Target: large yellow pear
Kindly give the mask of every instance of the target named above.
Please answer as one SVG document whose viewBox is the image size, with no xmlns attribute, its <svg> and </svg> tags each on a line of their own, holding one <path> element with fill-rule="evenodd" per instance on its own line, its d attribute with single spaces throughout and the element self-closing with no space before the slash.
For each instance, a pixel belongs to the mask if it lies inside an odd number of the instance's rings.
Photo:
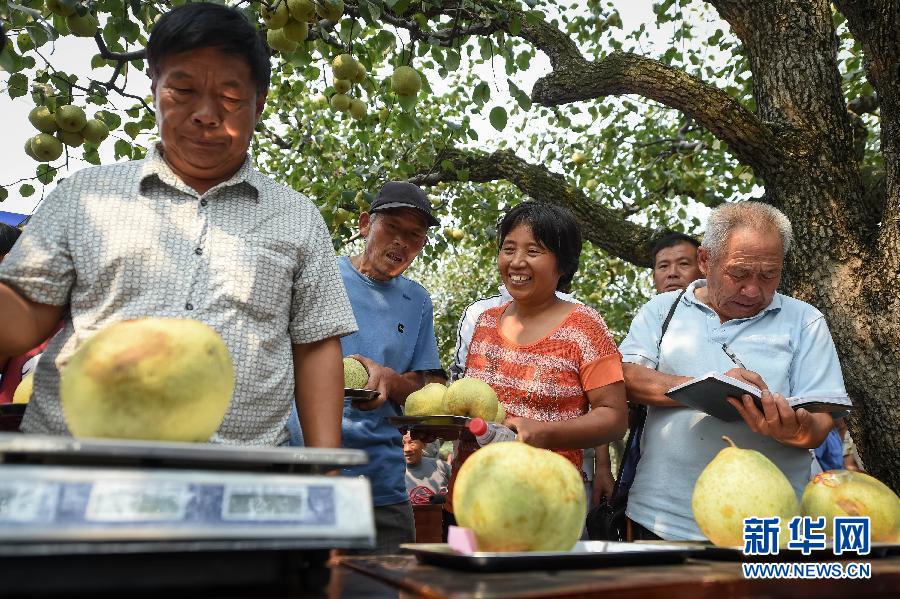
<svg viewBox="0 0 900 599">
<path fill-rule="evenodd" d="M 692 511 L 698 526 L 705 536 L 716 545 L 733 547 L 743 545 L 743 519 L 748 518 L 767 518 L 777 516 L 781 518 L 781 529 L 780 542 L 782 546 L 789 541 L 788 524 L 791 519 L 800 514 L 800 506 L 793 488 L 788 480 L 775 464 L 759 451 L 737 448 L 729 438 L 723 437 L 730 445 L 719 452 L 700 474 L 694 488 L 692 498 Z"/>
<path fill-rule="evenodd" d="M 448 413 L 444 400 L 447 389 L 445 386 L 439 383 L 429 383 L 418 390 L 410 394 L 407 398 L 404 405 L 404 413 L 408 416 L 419 416 L 442 415 Z"/>
<path fill-rule="evenodd" d="M 479 551 L 570 551 L 580 537 L 586 516 L 586 499 L 581 474 L 569 460 L 548 450 L 535 448 L 520 442 L 492 443 L 477 451 L 464 462 L 456 479 L 453 492 L 454 514 L 459 525 L 474 531 Z"/>
<path fill-rule="evenodd" d="M 445 400 L 449 414 L 474 418 L 481 418 L 487 421 L 493 421 L 497 415 L 499 402 L 496 392 L 486 383 L 478 379 L 472 378 L 463 378 L 454 382 L 448 387 Z"/>
<path fill-rule="evenodd" d="M 234 369 L 228 350 L 220 336 L 212 328 L 197 320 L 168 318 L 145 318 L 115 323 L 98 332 L 79 347 L 61 373 L 60 398 L 64 414 L 70 430 L 75 436 L 176 441 L 205 442 L 218 428 L 226 413 L 235 385 Z"/>
<path fill-rule="evenodd" d="M 817 518 L 823 516 L 827 519 L 825 532 L 829 536 L 833 535 L 833 517 L 856 516 L 869 516 L 871 540 L 877 542 L 900 543 L 900 499 L 888 486 L 875 478 L 863 473 L 844 470 L 833 470 L 818 474 L 807 485 L 803 493 L 801 503 L 803 514 Z"/>
</svg>

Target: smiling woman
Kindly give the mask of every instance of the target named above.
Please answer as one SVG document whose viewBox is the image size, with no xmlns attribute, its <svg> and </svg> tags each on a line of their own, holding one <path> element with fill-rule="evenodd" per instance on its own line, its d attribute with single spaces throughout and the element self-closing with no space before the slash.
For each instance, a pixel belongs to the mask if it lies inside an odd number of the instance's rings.
<svg viewBox="0 0 900 599">
<path fill-rule="evenodd" d="M 583 449 L 600 445 L 622 437 L 626 427 L 626 408 L 621 357 L 602 317 L 592 308 L 559 299 L 556 290 L 566 290 L 578 268 L 581 245 L 581 235 L 573 216 L 566 208 L 526 201 L 512 209 L 501 221 L 498 232 L 500 243 L 498 266 L 503 281 L 513 299 L 504 305 L 485 311 L 476 325 L 466 363 L 465 375 L 487 382 L 495 391 L 508 416 L 504 423 L 517 432 L 519 440 L 536 447 L 550 449 L 564 456 L 580 469 Z M 477 448 L 473 445 L 462 444 L 454 460 L 454 471 Z"/>
</svg>

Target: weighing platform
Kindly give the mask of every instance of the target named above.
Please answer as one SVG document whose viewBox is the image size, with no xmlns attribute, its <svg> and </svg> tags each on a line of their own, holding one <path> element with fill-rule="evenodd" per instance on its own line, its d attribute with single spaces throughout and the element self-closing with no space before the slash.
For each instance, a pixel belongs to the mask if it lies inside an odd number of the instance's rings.
<svg viewBox="0 0 900 599">
<path fill-rule="evenodd" d="M 367 462 L 366 453 L 355 450 L 223 446 L 203 444 L 87 439 L 0 433 L 0 581 L 3 596 L 110 592 L 136 594 L 180 589 L 196 595 L 265 594 L 291 594 L 320 589 L 328 580 L 327 558 L 331 548 L 366 548 L 374 545 L 374 525 L 370 486 L 366 479 L 326 475 L 333 470 Z"/>
</svg>

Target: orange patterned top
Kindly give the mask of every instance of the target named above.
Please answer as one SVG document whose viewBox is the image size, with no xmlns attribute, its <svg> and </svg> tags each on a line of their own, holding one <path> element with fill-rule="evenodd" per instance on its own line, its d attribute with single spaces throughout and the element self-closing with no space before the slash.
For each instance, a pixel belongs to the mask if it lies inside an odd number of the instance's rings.
<svg viewBox="0 0 900 599">
<path fill-rule="evenodd" d="M 560 421 L 576 418 L 587 413 L 590 406 L 585 392 L 623 380 L 621 356 L 600 314 L 589 306 L 577 305 L 556 329 L 534 343 L 521 345 L 509 341 L 500 332 L 500 319 L 508 304 L 484 311 L 476 326 L 466 364 L 466 376 L 486 381 L 496 392 L 508 415 L 543 421 Z M 580 469 L 583 455 L 580 450 L 553 450 L 568 458 Z"/>
</svg>

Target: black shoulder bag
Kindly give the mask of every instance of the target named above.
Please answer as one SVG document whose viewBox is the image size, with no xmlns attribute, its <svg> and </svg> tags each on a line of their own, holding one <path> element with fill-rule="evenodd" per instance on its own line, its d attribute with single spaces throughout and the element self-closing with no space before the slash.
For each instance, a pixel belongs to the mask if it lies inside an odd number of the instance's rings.
<svg viewBox="0 0 900 599">
<path fill-rule="evenodd" d="M 619 468 L 612 496 L 604 499 L 588 513 L 586 524 L 589 540 L 625 541 L 626 537 L 626 509 L 629 491 L 635 477 L 637 464 L 640 458 L 640 442 L 647 414 L 647 406 L 640 404 L 629 404 L 629 433 Z M 686 290 L 682 290 L 675 300 L 662 324 L 659 347 L 677 307 Z"/>
</svg>

